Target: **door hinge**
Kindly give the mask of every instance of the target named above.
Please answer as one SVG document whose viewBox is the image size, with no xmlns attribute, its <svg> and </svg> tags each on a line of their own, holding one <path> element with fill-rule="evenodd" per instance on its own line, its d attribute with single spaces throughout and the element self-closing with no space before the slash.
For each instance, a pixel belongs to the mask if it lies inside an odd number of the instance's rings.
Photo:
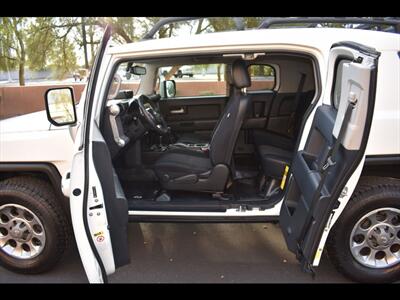
<svg viewBox="0 0 400 300">
<path fill-rule="evenodd" d="M 310 274 L 313 280 L 315 279 L 316 274 L 312 265 L 305 259 L 304 259 L 302 263 L 302 267 L 301 267 L 303 272 Z"/>
<path fill-rule="evenodd" d="M 301 265 L 301 269 L 302 271 L 311 275 L 312 279 L 315 279 L 315 275 L 316 275 L 313 267 L 312 264 L 310 264 L 304 255 L 300 245 L 298 242 L 297 245 L 296 257 L 300 263 Z"/>
</svg>

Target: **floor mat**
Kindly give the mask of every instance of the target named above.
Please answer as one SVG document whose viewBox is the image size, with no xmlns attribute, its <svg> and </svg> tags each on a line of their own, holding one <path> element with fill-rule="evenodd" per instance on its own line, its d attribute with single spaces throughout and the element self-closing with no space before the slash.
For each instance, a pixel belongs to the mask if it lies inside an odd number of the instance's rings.
<svg viewBox="0 0 400 300">
<path fill-rule="evenodd" d="M 256 177 L 251 179 L 240 180 L 234 181 L 234 182 L 229 189 L 228 192 L 229 193 L 233 194 L 236 200 L 240 200 L 253 199 L 258 196 L 258 185 Z"/>
<path fill-rule="evenodd" d="M 127 199 L 154 200 L 160 189 L 160 187 L 158 183 L 154 182 L 121 182 L 122 185 Z"/>
</svg>

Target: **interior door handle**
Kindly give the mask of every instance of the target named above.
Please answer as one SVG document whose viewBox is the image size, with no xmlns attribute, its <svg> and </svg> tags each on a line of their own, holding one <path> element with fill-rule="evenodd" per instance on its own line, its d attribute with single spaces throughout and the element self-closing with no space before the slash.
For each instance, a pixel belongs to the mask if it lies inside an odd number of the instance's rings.
<svg viewBox="0 0 400 300">
<path fill-rule="evenodd" d="M 181 107 L 181 108 L 173 110 L 170 110 L 170 113 L 173 114 L 183 114 L 185 111 L 183 107 Z"/>
</svg>

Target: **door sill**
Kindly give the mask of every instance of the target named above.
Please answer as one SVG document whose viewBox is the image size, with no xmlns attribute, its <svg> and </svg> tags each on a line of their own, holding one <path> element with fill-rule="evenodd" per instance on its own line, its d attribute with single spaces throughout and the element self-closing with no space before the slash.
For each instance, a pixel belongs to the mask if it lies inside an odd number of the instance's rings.
<svg viewBox="0 0 400 300">
<path fill-rule="evenodd" d="M 243 200 L 228 199 L 230 200 L 213 199 L 211 196 L 207 197 L 193 197 L 173 198 L 169 201 L 157 201 L 153 199 L 128 199 L 128 210 L 131 211 L 176 212 L 220 213 L 224 214 L 229 210 L 237 210 L 250 212 L 259 210 L 264 211 L 272 208 L 282 199 L 283 195 L 279 193 L 265 199 L 257 196 Z"/>
<path fill-rule="evenodd" d="M 140 222 L 149 223 L 157 222 L 164 223 L 265 223 L 278 222 L 279 216 L 275 215 L 267 216 L 269 215 L 263 216 L 208 216 L 178 215 L 140 215 L 140 212 L 134 211 L 130 211 L 129 220 L 130 223 L 136 223 Z"/>
</svg>

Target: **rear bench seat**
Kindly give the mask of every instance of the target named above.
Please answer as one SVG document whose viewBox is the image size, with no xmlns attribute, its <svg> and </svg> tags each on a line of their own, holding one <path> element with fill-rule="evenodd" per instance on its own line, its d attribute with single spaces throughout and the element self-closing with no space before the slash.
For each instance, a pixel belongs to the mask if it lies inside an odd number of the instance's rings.
<svg viewBox="0 0 400 300">
<path fill-rule="evenodd" d="M 284 149 L 268 145 L 261 145 L 257 147 L 265 176 L 280 180 L 282 178 L 285 166 L 290 165 L 293 153 L 292 151 L 284 150 Z"/>
<path fill-rule="evenodd" d="M 311 101 L 315 94 L 314 90 L 303 93 L 301 97 L 301 106 L 299 104 L 295 115 L 302 116 L 295 119 L 294 132 L 295 139 L 283 136 L 263 130 L 253 130 L 253 138 L 255 142 L 263 169 L 266 176 L 277 180 L 281 180 L 286 165 L 290 166 L 294 150 L 299 134 L 303 116 Z"/>
</svg>

